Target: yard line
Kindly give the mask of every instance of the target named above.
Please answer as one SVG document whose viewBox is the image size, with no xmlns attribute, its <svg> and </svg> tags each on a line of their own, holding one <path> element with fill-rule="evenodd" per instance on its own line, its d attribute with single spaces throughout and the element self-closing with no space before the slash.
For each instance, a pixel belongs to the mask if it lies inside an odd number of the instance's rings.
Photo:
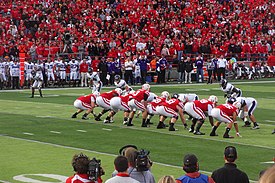
<svg viewBox="0 0 275 183">
<path fill-rule="evenodd" d="M 265 122 L 267 122 L 274 123 L 275 121 L 273 120 L 265 120 Z"/>
<path fill-rule="evenodd" d="M 195 86 L 206 85 L 206 83 L 200 83 L 186 84 L 180 85 L 176 83 L 173 83 L 169 84 L 162 84 L 154 85 L 152 84 L 153 87 L 157 87 L 174 86 Z M 249 84 L 266 83 L 275 83 L 275 81 L 246 81 L 248 82 L 238 81 L 230 80 L 230 83 L 237 84 Z M 43 90 L 62 90 L 86 90 L 88 89 L 89 91 L 89 88 L 81 88 L 83 87 L 76 88 L 70 87 L 72 88 L 44 88 Z M 29 89 L 24 89 L 22 90 L 0 90 L 0 94 L 2 92 L 20 92 L 29 91 Z M 104 88 L 115 88 L 115 86 L 104 86 Z M 138 85 L 136 86 L 132 86 L 130 87 L 136 88 L 140 88 L 141 86 L 142 85 Z M 218 84 L 220 83 L 213 83 L 213 86 Z"/>
<path fill-rule="evenodd" d="M 15 137 L 9 136 L 2 134 L 0 134 L 0 136 L 8 138 L 20 140 L 34 143 L 38 143 L 40 144 L 52 146 L 57 147 L 63 148 L 76 150 L 81 151 L 85 151 L 90 153 L 94 153 L 97 154 L 110 156 L 115 157 L 118 155 L 116 154 L 106 153 L 95 151 L 90 150 L 81 148 L 74 147 L 61 145 L 45 142 L 34 140 L 27 139 Z M 163 163 L 155 162 L 155 161 L 152 163 L 164 166 L 171 167 L 175 168 L 182 169 L 182 166 L 180 166 L 172 165 Z M 200 172 L 205 173 L 211 176 L 212 172 L 201 170 L 200 171 Z M 258 181 L 250 180 L 251 183 L 255 183 Z"/>
<path fill-rule="evenodd" d="M 102 128 L 102 130 L 108 131 L 112 131 L 112 129 Z"/>
<path fill-rule="evenodd" d="M 82 130 L 75 130 L 79 132 L 86 133 L 88 131 Z"/>
<path fill-rule="evenodd" d="M 270 161 L 266 162 L 259 162 L 262 164 L 274 164 L 275 162 L 273 161 Z"/>
<path fill-rule="evenodd" d="M 33 133 L 23 132 L 23 134 L 33 136 L 34 134 Z"/>
<path fill-rule="evenodd" d="M 50 131 L 51 133 L 60 134 L 62 133 L 58 131 Z"/>
</svg>

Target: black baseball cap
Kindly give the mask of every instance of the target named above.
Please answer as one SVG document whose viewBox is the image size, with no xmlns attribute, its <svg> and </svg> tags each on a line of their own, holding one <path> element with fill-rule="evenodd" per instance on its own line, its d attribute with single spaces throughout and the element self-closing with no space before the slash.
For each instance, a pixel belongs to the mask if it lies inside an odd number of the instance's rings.
<svg viewBox="0 0 275 183">
<path fill-rule="evenodd" d="M 237 157 L 237 151 L 235 147 L 233 146 L 227 146 L 224 151 L 224 155 L 227 160 L 229 160 L 234 161 Z"/>
<path fill-rule="evenodd" d="M 197 165 L 198 160 L 197 157 L 193 154 L 189 154 L 185 155 L 183 162 L 184 164 L 184 166 L 192 166 Z"/>
</svg>

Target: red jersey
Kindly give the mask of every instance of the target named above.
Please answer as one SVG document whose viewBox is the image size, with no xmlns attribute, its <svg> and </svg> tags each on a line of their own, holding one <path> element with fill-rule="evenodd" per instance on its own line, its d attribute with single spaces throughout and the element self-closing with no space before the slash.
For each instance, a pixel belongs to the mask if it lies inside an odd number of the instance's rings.
<svg viewBox="0 0 275 183">
<path fill-rule="evenodd" d="M 90 95 L 81 96 L 78 98 L 77 99 L 85 103 L 90 104 L 92 103 L 90 102 L 95 102 L 96 100 L 96 98 L 94 94 L 88 94 Z"/>
<path fill-rule="evenodd" d="M 138 89 L 140 90 L 135 91 L 133 95 L 130 97 L 138 101 L 139 102 L 143 101 L 142 100 L 146 101 L 148 98 L 150 94 L 149 91 L 142 89 Z"/>
<path fill-rule="evenodd" d="M 180 106 L 182 109 L 184 106 L 182 102 L 181 102 L 177 99 L 171 98 L 173 99 L 171 99 L 167 101 L 162 102 L 160 105 L 160 106 L 164 106 L 169 108 L 172 109 L 177 112 L 178 111 L 177 106 Z"/>
<path fill-rule="evenodd" d="M 160 105 L 161 103 L 166 101 L 166 99 L 161 97 L 156 97 L 156 99 L 149 103 L 154 107 L 156 107 Z"/>
<path fill-rule="evenodd" d="M 197 100 L 193 101 L 196 107 L 200 108 L 201 110 L 205 112 L 206 111 L 208 111 L 208 107 L 209 105 L 212 106 L 213 109 L 214 107 L 213 101 L 212 103 L 211 101 L 204 99 L 200 100 Z"/>
<path fill-rule="evenodd" d="M 80 73 L 83 72 L 88 72 L 88 64 L 83 62 L 83 63 L 80 64 Z"/>
<path fill-rule="evenodd" d="M 238 109 L 234 106 L 230 104 L 223 104 L 216 107 L 218 108 L 224 113 L 228 116 L 233 116 L 234 111 L 237 115 L 238 113 Z"/>
<path fill-rule="evenodd" d="M 95 183 L 95 182 L 88 179 L 88 175 L 86 174 L 75 174 L 75 175 L 68 178 L 67 177 L 66 183 Z M 102 183 L 103 182 L 101 178 L 98 178 L 97 182 L 100 183 Z"/>
<path fill-rule="evenodd" d="M 93 60 L 91 65 L 93 72 L 97 72 L 98 70 L 98 66 L 100 62 L 100 60 Z"/>
<path fill-rule="evenodd" d="M 129 99 L 132 95 L 133 94 L 127 94 L 129 95 L 120 96 L 122 102 L 127 103 L 128 103 Z"/>
<path fill-rule="evenodd" d="M 100 94 L 100 96 L 105 98 L 109 100 L 111 100 L 113 97 L 118 96 L 120 95 L 114 90 Z"/>
</svg>

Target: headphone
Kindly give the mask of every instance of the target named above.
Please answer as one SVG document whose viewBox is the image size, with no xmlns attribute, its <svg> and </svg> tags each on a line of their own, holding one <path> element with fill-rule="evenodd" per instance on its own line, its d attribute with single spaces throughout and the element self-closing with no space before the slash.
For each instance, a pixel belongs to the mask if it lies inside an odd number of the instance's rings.
<svg viewBox="0 0 275 183">
<path fill-rule="evenodd" d="M 123 146 L 121 149 L 120 147 L 119 153 L 120 155 L 125 156 L 125 150 L 130 147 L 134 148 L 134 149 L 138 150 L 137 146 L 133 145 L 127 145 Z"/>
</svg>

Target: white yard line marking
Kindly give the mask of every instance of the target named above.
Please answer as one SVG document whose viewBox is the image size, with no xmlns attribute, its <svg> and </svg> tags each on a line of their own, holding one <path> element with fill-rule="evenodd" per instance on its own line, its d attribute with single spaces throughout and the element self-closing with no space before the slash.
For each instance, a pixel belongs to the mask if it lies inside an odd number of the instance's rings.
<svg viewBox="0 0 275 183">
<path fill-rule="evenodd" d="M 60 134 L 62 133 L 58 131 L 50 131 L 51 133 Z"/>
<path fill-rule="evenodd" d="M 275 121 L 273 120 L 265 120 L 265 122 L 269 122 L 274 123 Z"/>
<path fill-rule="evenodd" d="M 46 145 L 57 147 L 69 149 L 71 149 L 75 150 L 88 152 L 98 154 L 110 156 L 115 157 L 118 155 L 116 154 L 106 153 L 95 151 L 85 149 L 81 148 L 79 148 L 68 146 L 61 145 L 45 142 L 43 142 L 35 140 L 26 139 L 15 137 L 7 136 L 3 134 L 0 134 L 0 136 L 8 138 L 20 140 L 29 142 L 41 144 Z M 154 160 L 154 163 L 160 165 L 170 167 L 181 169 L 182 169 L 182 166 L 178 166 L 167 164 L 156 162 Z M 212 172 L 201 170 L 200 171 L 200 172 L 205 173 L 211 176 Z M 251 183 L 255 183 L 258 181 L 250 180 Z"/>
<path fill-rule="evenodd" d="M 112 129 L 102 128 L 102 130 L 108 131 L 112 131 Z"/>
<path fill-rule="evenodd" d="M 86 133 L 88 131 L 82 130 L 75 130 L 79 132 Z"/>
<path fill-rule="evenodd" d="M 54 118 L 54 116 L 37 116 L 35 117 L 42 118 Z"/>
<path fill-rule="evenodd" d="M 23 132 L 23 134 L 31 136 L 35 135 L 33 133 Z"/>
<path fill-rule="evenodd" d="M 266 162 L 259 162 L 262 164 L 274 164 L 275 162 L 273 161 L 270 161 Z"/>
</svg>

